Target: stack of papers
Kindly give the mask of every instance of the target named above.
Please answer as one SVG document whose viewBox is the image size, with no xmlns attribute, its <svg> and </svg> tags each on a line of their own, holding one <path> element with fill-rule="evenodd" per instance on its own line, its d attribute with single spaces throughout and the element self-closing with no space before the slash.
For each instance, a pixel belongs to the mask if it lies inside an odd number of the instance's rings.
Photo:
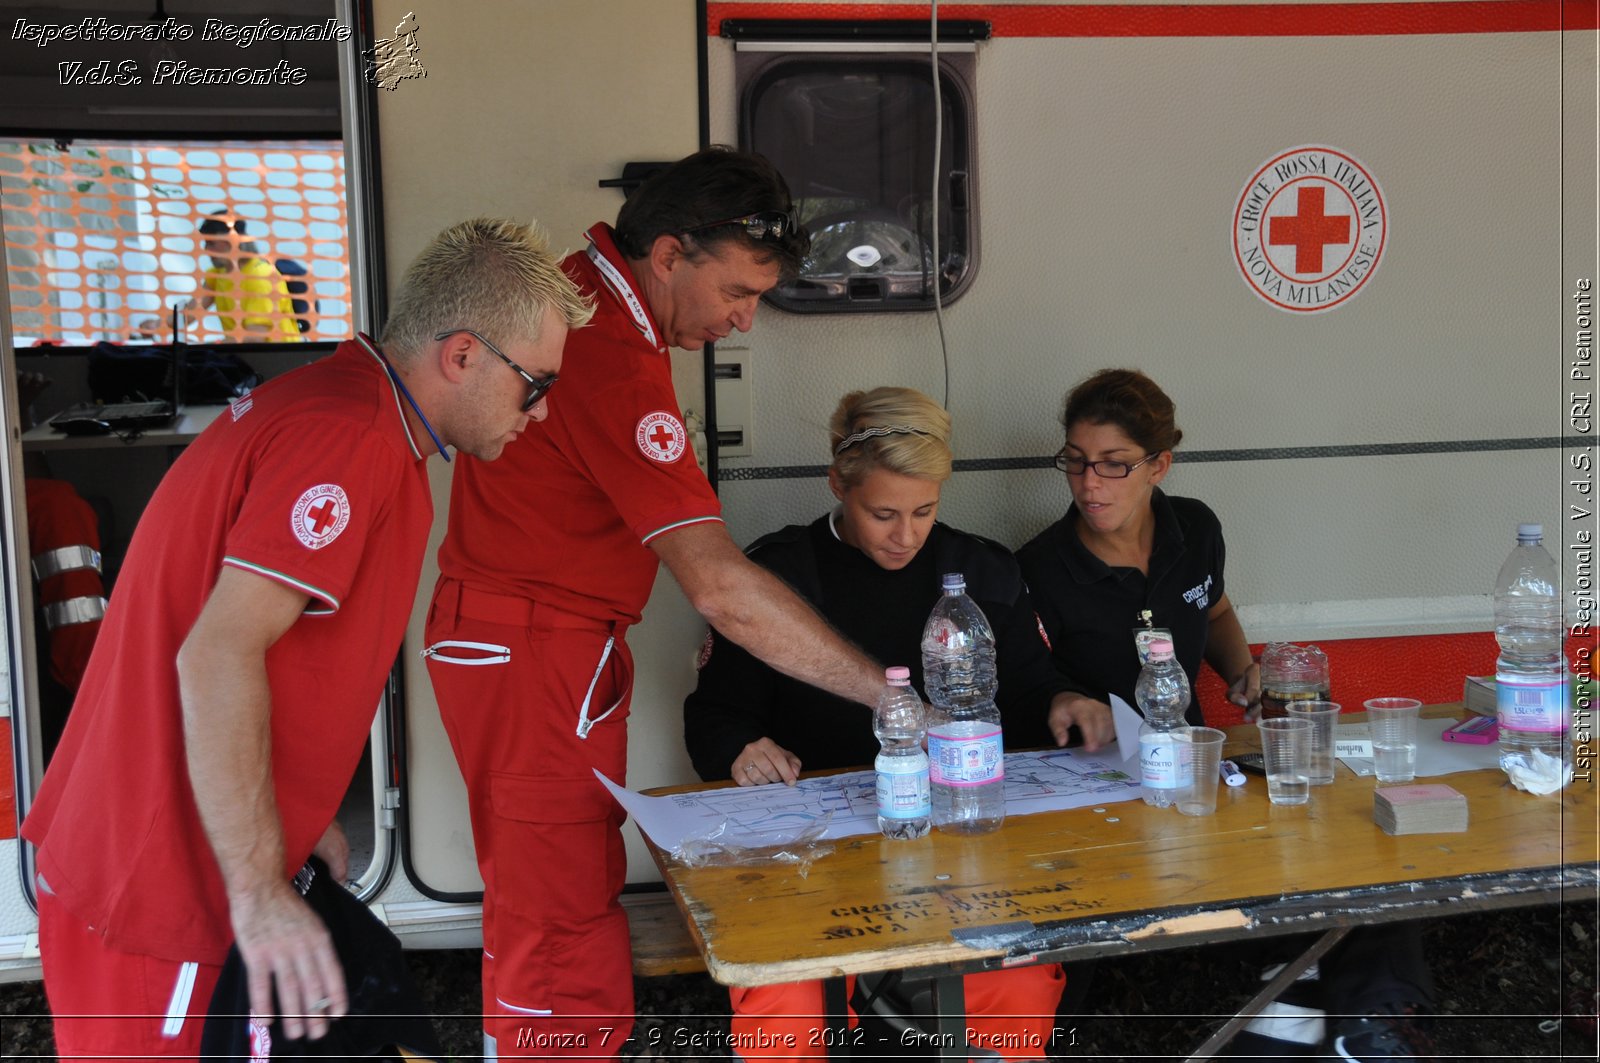
<svg viewBox="0 0 1600 1063">
<path fill-rule="evenodd" d="M 1433 833 L 1464 832 L 1468 825 L 1468 808 L 1464 795 L 1445 784 L 1416 785 L 1381 787 L 1375 790 L 1374 820 L 1387 834 L 1398 835 Z"/>
</svg>

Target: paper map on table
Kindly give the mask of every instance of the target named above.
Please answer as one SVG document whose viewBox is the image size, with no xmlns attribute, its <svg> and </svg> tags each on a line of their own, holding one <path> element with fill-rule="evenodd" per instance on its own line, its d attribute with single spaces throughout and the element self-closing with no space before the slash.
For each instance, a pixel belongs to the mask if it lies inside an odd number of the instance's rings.
<svg viewBox="0 0 1600 1063">
<path fill-rule="evenodd" d="M 672 852 L 687 838 L 704 837 L 726 821 L 725 839 L 732 841 L 745 836 L 755 839 L 796 835 L 831 813 L 822 838 L 837 838 L 877 832 L 875 774 L 870 770 L 802 779 L 793 787 L 777 784 L 754 787 L 730 787 L 650 798 L 618 786 L 599 772 L 595 773 L 658 847 Z M 1006 754 L 1006 811 L 1009 816 L 1130 800 L 1139 796 L 1139 780 L 1124 770 L 1114 749 L 1101 756 L 1066 750 Z"/>
</svg>

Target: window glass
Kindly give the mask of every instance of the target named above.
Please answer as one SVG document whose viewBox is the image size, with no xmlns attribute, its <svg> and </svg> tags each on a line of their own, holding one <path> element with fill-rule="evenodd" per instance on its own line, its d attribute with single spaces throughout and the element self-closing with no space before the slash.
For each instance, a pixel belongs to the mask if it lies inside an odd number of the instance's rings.
<svg viewBox="0 0 1600 1063">
<path fill-rule="evenodd" d="M 937 187 L 938 247 L 934 250 L 934 93 L 927 55 L 788 56 L 765 62 L 747 76 L 740 104 L 743 145 L 770 158 L 785 176 L 814 243 L 797 280 L 777 288 L 770 297 L 775 304 L 796 311 L 872 311 L 933 308 L 933 278 L 938 277 L 941 300 L 951 301 L 970 283 L 975 264 L 970 79 L 962 64 L 941 60 L 943 129 Z"/>
<path fill-rule="evenodd" d="M 352 330 L 342 142 L 334 140 L 223 143 L 165 143 L 101 140 L 64 142 L 40 139 L 0 141 L 0 189 L 14 341 L 19 348 L 47 341 L 71 346 L 170 339 L 172 306 L 194 303 L 187 327 L 188 342 L 300 342 L 344 339 Z"/>
</svg>

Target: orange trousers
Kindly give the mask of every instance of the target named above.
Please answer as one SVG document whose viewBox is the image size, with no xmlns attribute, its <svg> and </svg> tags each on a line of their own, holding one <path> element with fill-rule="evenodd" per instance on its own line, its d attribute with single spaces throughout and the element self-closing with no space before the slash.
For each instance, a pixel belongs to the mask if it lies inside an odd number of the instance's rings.
<svg viewBox="0 0 1600 1063">
<path fill-rule="evenodd" d="M 967 1041 L 991 1060 L 995 1054 L 1009 1060 L 1042 1059 L 1047 1053 L 1064 984 L 1062 968 L 1054 964 L 996 971 L 964 976 L 963 989 L 967 1013 Z M 819 1059 L 828 1055 L 830 1033 L 825 1027 L 822 981 L 807 981 L 766 986 L 731 988 L 731 1053 L 748 1060 Z M 849 977 L 846 986 L 847 997 L 854 992 L 854 977 Z M 858 1025 L 853 1007 L 848 1014 L 852 1030 Z"/>
</svg>

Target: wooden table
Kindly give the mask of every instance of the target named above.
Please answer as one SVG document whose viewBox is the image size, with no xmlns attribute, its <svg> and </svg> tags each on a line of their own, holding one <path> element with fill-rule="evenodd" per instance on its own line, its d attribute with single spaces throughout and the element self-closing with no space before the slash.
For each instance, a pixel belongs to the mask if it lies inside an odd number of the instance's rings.
<svg viewBox="0 0 1600 1063">
<path fill-rule="evenodd" d="M 1193 818 L 1136 801 L 1010 818 L 996 834 L 963 837 L 935 831 L 921 840 L 896 842 L 874 835 L 839 840 L 833 853 L 812 862 L 805 876 L 788 866 L 689 869 L 657 850 L 655 856 L 716 981 L 730 985 L 756 985 L 905 968 L 941 979 L 941 1012 L 960 1018 L 958 974 L 1017 963 L 1056 961 L 1558 901 L 1568 890 L 1592 897 L 1600 886 L 1600 831 L 1594 781 L 1576 781 L 1558 795 L 1535 797 L 1512 788 L 1497 769 L 1439 777 L 1469 799 L 1469 832 L 1391 837 L 1372 822 L 1374 782 L 1339 764 L 1333 785 L 1314 787 L 1307 806 L 1270 805 L 1264 779 L 1252 775 L 1244 788 L 1220 787 L 1217 814 Z M 1227 755 L 1258 747 L 1254 726 L 1232 730 Z M 1431 716 L 1460 711 L 1445 705 L 1428 710 Z"/>
</svg>

